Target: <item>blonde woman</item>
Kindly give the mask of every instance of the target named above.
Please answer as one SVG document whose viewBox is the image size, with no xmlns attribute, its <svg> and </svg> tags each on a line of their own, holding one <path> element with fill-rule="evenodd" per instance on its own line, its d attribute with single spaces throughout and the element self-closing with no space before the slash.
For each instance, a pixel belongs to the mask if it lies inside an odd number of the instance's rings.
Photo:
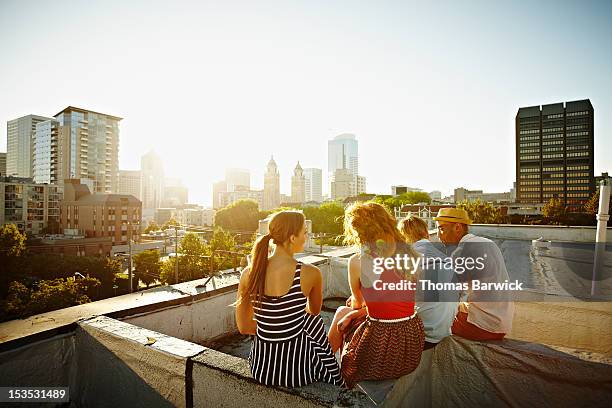
<svg viewBox="0 0 612 408">
<path fill-rule="evenodd" d="M 424 334 L 422 322 L 415 313 L 414 290 L 407 289 L 399 290 L 380 289 L 384 283 L 406 288 L 409 281 L 414 282 L 414 271 L 409 268 L 384 268 L 381 274 L 372 267 L 378 263 L 377 259 L 405 256 L 409 259 L 415 259 L 420 255 L 406 243 L 398 230 L 395 218 L 380 204 L 371 203 L 355 203 L 346 210 L 344 226 L 346 242 L 357 246 L 361 251 L 350 258 L 348 266 L 348 278 L 352 295 L 347 303 L 347 307 L 338 308 L 330 329 L 329 336 L 332 346 L 335 350 L 344 342 L 341 358 L 342 375 L 348 387 L 352 388 L 358 382 L 365 380 L 376 380 L 397 378 L 413 371 L 419 364 L 424 342 Z M 359 313 L 365 314 L 365 321 L 356 327 L 346 320 L 354 316 L 358 320 Z"/>
<path fill-rule="evenodd" d="M 417 216 L 410 215 L 398 223 L 400 231 L 408 243 L 412 244 L 415 250 L 422 254 L 422 259 L 419 280 L 435 283 L 450 283 L 457 280 L 453 269 L 444 262 L 445 256 L 443 244 L 429 241 L 429 233 L 426 222 Z M 425 335 L 425 349 L 433 348 L 445 337 L 451 335 L 451 327 L 457 313 L 460 292 L 450 290 L 439 292 L 435 290 L 422 291 L 422 285 L 417 285 L 417 312 L 424 325 Z"/>
<path fill-rule="evenodd" d="M 303 251 L 307 236 L 304 214 L 297 211 L 282 211 L 273 215 L 269 222 L 269 233 L 259 238 L 252 251 L 252 263 L 243 271 L 239 284 L 236 306 L 236 321 L 240 333 L 254 335 L 249 360 L 252 376 L 262 384 L 290 387 L 298 387 L 317 381 L 341 385 L 342 381 L 338 364 L 330 348 L 325 332 L 323 321 L 319 315 L 322 305 L 322 272 L 314 266 L 296 261 L 293 255 Z M 269 241 L 274 243 L 274 253 L 269 257 Z"/>
</svg>

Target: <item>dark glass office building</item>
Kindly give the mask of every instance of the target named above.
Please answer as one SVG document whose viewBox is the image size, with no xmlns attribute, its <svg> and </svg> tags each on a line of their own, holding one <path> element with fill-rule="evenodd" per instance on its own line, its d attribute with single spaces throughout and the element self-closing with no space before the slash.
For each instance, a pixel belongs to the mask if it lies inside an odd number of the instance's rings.
<svg viewBox="0 0 612 408">
<path fill-rule="evenodd" d="M 517 203 L 547 203 L 552 198 L 558 198 L 573 211 L 581 211 L 583 205 L 595 191 L 594 175 L 594 109 L 589 99 L 569 102 L 519 108 L 516 118 L 516 173 Z"/>
</svg>

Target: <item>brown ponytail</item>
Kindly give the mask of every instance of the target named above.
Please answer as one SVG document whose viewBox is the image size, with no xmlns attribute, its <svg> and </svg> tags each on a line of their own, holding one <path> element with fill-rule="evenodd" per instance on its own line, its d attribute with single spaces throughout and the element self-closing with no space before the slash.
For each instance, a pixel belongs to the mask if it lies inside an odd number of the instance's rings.
<svg viewBox="0 0 612 408">
<path fill-rule="evenodd" d="M 282 211 L 272 215 L 268 225 L 269 233 L 260 237 L 256 242 L 251 252 L 251 260 L 250 269 L 246 286 L 243 293 L 238 293 L 236 305 L 248 300 L 259 302 L 264 294 L 265 286 L 265 279 L 268 262 L 269 244 L 270 240 L 274 240 L 275 245 L 281 245 L 288 241 L 292 235 L 297 236 L 303 228 L 306 219 L 301 211 Z"/>
</svg>

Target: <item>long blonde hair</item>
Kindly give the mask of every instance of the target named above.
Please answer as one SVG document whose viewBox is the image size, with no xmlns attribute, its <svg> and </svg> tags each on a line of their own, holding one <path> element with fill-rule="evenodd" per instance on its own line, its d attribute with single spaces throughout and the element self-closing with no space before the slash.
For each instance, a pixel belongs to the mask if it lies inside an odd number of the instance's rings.
<svg viewBox="0 0 612 408">
<path fill-rule="evenodd" d="M 398 229 L 396 218 L 383 206 L 374 202 L 357 202 L 345 209 L 344 228 L 345 243 L 351 245 L 356 245 L 360 247 L 367 247 L 376 248 L 379 242 L 383 240 L 386 245 L 395 244 L 394 254 L 405 254 L 416 260 L 420 255 L 404 238 Z M 403 270 L 405 277 L 410 277 L 415 271 L 404 268 Z"/>
<path fill-rule="evenodd" d="M 271 239 L 275 245 L 282 245 L 288 241 L 292 235 L 296 236 L 301 232 L 305 222 L 305 218 L 302 212 L 290 210 L 278 212 L 270 216 L 268 225 L 269 233 L 260 237 L 253 246 L 251 253 L 251 261 L 247 284 L 242 293 L 238 293 L 236 304 L 240 304 L 246 300 L 253 300 L 258 303 L 264 294 L 265 286 L 265 280 L 268 263 L 269 244 Z"/>
</svg>

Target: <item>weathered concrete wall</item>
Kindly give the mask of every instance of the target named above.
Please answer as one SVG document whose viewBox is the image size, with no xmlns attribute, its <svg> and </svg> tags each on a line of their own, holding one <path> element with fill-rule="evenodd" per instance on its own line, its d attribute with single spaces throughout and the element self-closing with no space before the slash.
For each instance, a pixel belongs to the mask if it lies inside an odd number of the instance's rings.
<svg viewBox="0 0 612 408">
<path fill-rule="evenodd" d="M 203 351 L 201 346 L 112 319 L 105 317 L 100 317 L 81 323 L 76 332 L 76 345 L 78 378 L 73 394 L 79 407 L 98 407 L 103 400 L 105 406 L 162 407 L 186 407 L 190 388 L 186 387 L 186 376 L 189 358 Z"/>
<path fill-rule="evenodd" d="M 237 332 L 237 328 L 235 320 L 235 309 L 231 305 L 236 299 L 236 291 L 233 290 L 192 302 L 144 313 L 139 315 L 131 316 L 121 319 L 125 322 L 174 337 L 197 343 L 202 343 L 227 334 Z"/>
<path fill-rule="evenodd" d="M 612 355 L 612 302 L 551 302 L 515 302 L 515 311 L 512 329 L 508 336 L 514 339 L 582 350 Z"/>
<path fill-rule="evenodd" d="M 434 349 L 429 349 L 422 352 L 421 360 L 418 367 L 413 372 L 398 379 L 393 387 L 384 400 L 384 408 L 395 407 L 416 406 L 425 408 L 431 406 L 432 370 L 432 361 Z"/>
<path fill-rule="evenodd" d="M 46 339 L 29 343 L 17 348 L 8 350 L 0 353 L 0 386 L 12 386 L 69 387 L 73 388 L 76 373 L 75 352 L 75 333 L 68 333 L 59 335 Z"/>
<path fill-rule="evenodd" d="M 470 226 L 470 232 L 476 235 L 485 236 L 490 238 L 513 239 L 522 239 L 529 240 L 541 238 L 548 240 L 562 242 L 583 242 L 594 243 L 595 239 L 596 227 L 592 226 L 532 226 L 518 225 L 496 224 L 475 224 Z M 608 228 L 607 239 L 607 243 L 612 243 L 612 228 Z"/>
<path fill-rule="evenodd" d="M 233 408 L 256 407 L 294 407 L 298 408 L 315 407 L 367 407 L 372 405 L 365 395 L 355 391 L 350 391 L 330 384 L 318 383 L 295 389 L 287 389 L 279 387 L 270 387 L 262 385 L 254 380 L 250 373 L 247 360 L 225 354 L 211 349 L 206 349 L 206 351 L 193 358 L 193 399 L 194 407 L 216 407 Z"/>
<path fill-rule="evenodd" d="M 585 361 L 538 344 L 507 340 L 500 342 L 476 342 L 452 336 L 445 339 L 435 348 L 432 359 L 431 388 L 431 407 L 497 406 L 530 407 L 607 407 L 612 399 L 612 365 L 602 364 Z"/>
</svg>

